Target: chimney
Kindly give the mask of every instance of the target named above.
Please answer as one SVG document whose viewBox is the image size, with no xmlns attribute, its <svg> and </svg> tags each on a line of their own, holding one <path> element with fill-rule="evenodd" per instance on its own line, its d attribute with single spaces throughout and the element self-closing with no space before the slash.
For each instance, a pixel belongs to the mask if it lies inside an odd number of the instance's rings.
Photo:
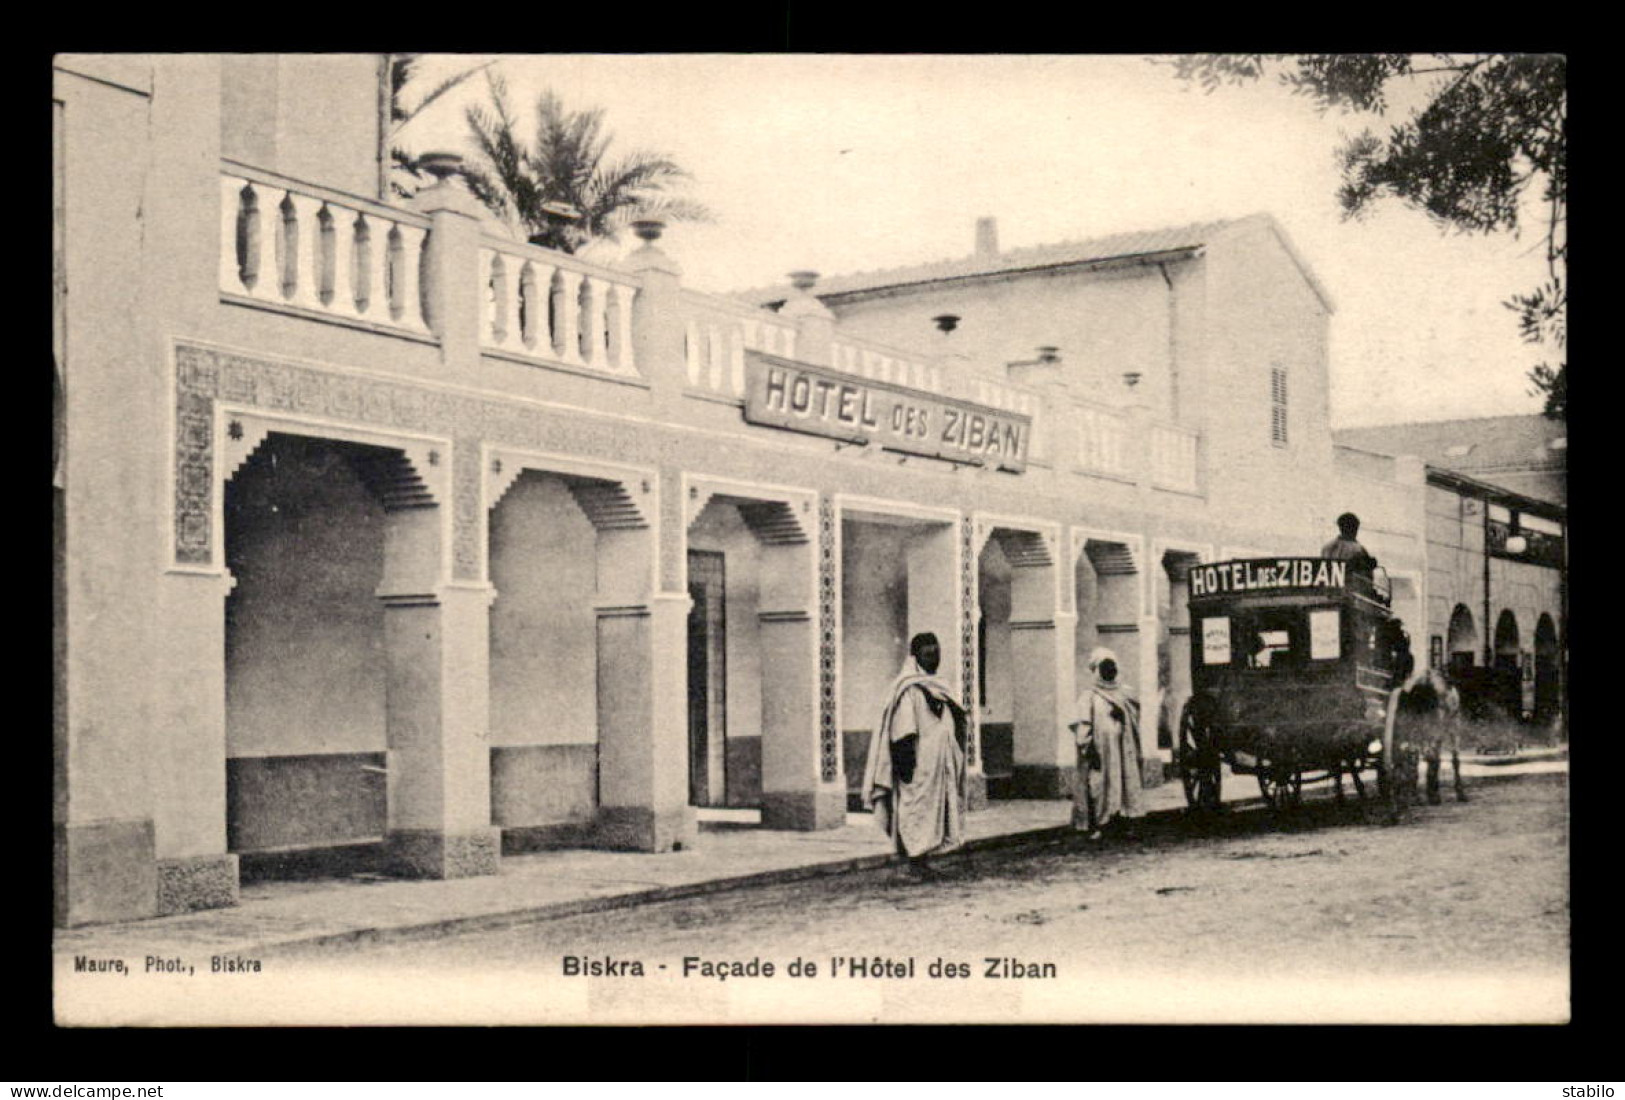
<svg viewBox="0 0 1625 1100">
<path fill-rule="evenodd" d="M 989 257 L 996 256 L 999 252 L 997 236 L 997 223 L 995 217 L 982 217 L 977 219 L 976 230 L 975 255 L 979 257 Z"/>
</svg>

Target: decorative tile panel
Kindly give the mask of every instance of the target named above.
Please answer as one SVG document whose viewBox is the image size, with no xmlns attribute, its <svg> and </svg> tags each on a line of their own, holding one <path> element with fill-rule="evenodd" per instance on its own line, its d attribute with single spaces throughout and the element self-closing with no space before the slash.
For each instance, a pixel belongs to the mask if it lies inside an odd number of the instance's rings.
<svg viewBox="0 0 1625 1100">
<path fill-rule="evenodd" d="M 977 640 L 979 539 L 974 520 L 968 516 L 962 518 L 961 575 L 961 610 L 962 614 L 961 659 L 962 704 L 967 716 L 967 765 L 975 765 L 978 759 L 979 729 L 976 701 L 978 645 Z"/>
<path fill-rule="evenodd" d="M 820 777 L 823 782 L 832 783 L 839 779 L 840 758 L 836 708 L 838 646 L 836 642 L 836 617 L 839 595 L 839 576 L 836 546 L 837 518 L 834 500 L 822 495 L 819 502 L 818 548 L 819 662 L 819 727 Z"/>
</svg>

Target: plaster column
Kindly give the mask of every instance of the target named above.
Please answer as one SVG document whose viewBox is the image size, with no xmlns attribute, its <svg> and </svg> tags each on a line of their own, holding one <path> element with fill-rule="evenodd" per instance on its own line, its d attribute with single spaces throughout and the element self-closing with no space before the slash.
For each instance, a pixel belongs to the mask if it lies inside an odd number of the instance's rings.
<svg viewBox="0 0 1625 1100">
<path fill-rule="evenodd" d="M 424 878 L 457 878 L 498 872 L 499 833 L 490 822 L 488 714 L 489 607 L 495 592 L 486 584 L 441 581 L 441 507 L 401 509 L 388 513 L 384 575 L 378 594 L 385 604 L 386 706 L 388 761 L 390 863 L 397 873 Z"/>
<path fill-rule="evenodd" d="M 597 699 L 600 791 L 594 842 L 608 848 L 663 852 L 692 846 L 697 830 L 695 811 L 688 803 L 687 618 L 691 602 L 687 592 L 651 590 L 655 550 L 652 528 L 600 529 L 598 533 L 598 586 L 596 606 Z"/>
<path fill-rule="evenodd" d="M 1148 785 L 1160 784 L 1164 777 L 1157 742 L 1157 726 L 1163 694 L 1159 676 L 1158 635 L 1158 618 L 1141 616 L 1137 619 L 1138 649 L 1137 683 L 1140 687 L 1141 721 L 1141 754 L 1147 773 L 1146 778 Z M 1176 708 L 1170 712 L 1169 719 L 1174 739 L 1177 746 L 1179 713 L 1177 708 L 1183 704 L 1183 700 L 1172 700 Z M 1175 646 L 1170 646 L 1169 662 L 1189 662 L 1188 647 L 1182 650 Z"/>
<path fill-rule="evenodd" d="M 168 734 L 159 744 L 150 779 L 153 791 L 157 865 L 157 912 L 163 914 L 238 904 L 238 856 L 227 853 L 225 651 L 225 601 L 234 583 L 228 573 L 169 571 L 160 578 L 157 617 L 165 626 L 164 642 L 157 654 L 157 719 Z"/>
<path fill-rule="evenodd" d="M 1017 798 L 1068 798 L 1075 775 L 1075 751 L 1068 726 L 1074 702 L 1075 629 L 1069 629 L 1056 604 L 1055 565 L 1014 566 L 1011 579 L 1011 630 L 1013 686 L 1013 787 Z"/>
<path fill-rule="evenodd" d="M 821 366 L 833 366 L 833 345 L 836 323 L 835 315 L 811 292 L 818 277 L 817 272 L 797 271 L 790 276 L 794 290 L 780 310 L 779 315 L 797 326 L 796 347 L 796 358 L 803 362 Z"/>
<path fill-rule="evenodd" d="M 827 782 L 821 775 L 821 761 L 814 545 L 804 544 L 761 546 L 759 633 L 762 675 L 762 822 L 765 827 L 807 831 L 839 827 L 845 823 L 846 794 L 839 767 Z"/>
<path fill-rule="evenodd" d="M 691 846 L 698 826 L 687 793 L 686 650 L 689 598 L 686 593 L 656 593 L 637 605 L 600 605 L 597 610 L 597 634 L 600 796 L 596 842 L 608 848 L 663 852 Z"/>
<path fill-rule="evenodd" d="M 480 363 L 480 328 L 485 319 L 484 282 L 480 275 L 479 254 L 482 221 L 486 215 L 480 203 L 455 176 L 448 175 L 435 185 L 418 193 L 409 204 L 413 210 L 429 216 L 432 223 L 420 273 L 421 291 L 431 331 L 441 340 L 442 359 L 452 376 L 465 380 L 475 377 Z M 438 159 L 453 160 L 443 153 Z M 517 281 L 517 266 L 512 278 Z"/>
<path fill-rule="evenodd" d="M 685 386 L 686 365 L 685 332 L 681 299 L 681 266 L 657 246 L 663 227 L 657 222 L 637 222 L 637 232 L 645 244 L 627 257 L 622 266 L 640 279 L 641 285 L 633 302 L 630 330 L 637 369 L 650 384 L 652 398 L 657 414 L 669 417 L 675 415 Z"/>
</svg>

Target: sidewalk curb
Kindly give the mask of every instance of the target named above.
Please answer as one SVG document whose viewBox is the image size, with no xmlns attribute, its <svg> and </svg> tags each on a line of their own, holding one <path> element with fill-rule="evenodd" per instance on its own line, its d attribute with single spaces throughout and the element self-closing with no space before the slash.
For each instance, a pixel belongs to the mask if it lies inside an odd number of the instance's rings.
<svg viewBox="0 0 1625 1100">
<path fill-rule="evenodd" d="M 620 910 L 738 890 L 798 882 L 882 868 L 902 863 L 901 857 L 886 853 L 853 857 L 597 897 L 566 900 L 461 916 L 451 916 L 394 925 L 375 925 L 302 936 L 251 941 L 213 948 L 222 954 L 317 953 L 327 949 L 404 942 L 452 934 L 492 931 L 521 925 Z M 938 859 L 942 863 L 955 864 L 981 852 L 1042 847 L 1082 835 L 1068 823 L 988 836 L 968 841 L 959 849 Z M 1188 813 L 1183 805 L 1148 811 L 1146 821 L 1176 819 Z M 1261 809 L 1261 798 L 1244 798 L 1226 804 L 1231 812 Z"/>
<path fill-rule="evenodd" d="M 490 931 L 531 923 L 625 909 L 743 889 L 784 884 L 877 869 L 903 862 L 899 856 L 888 853 L 848 858 L 605 896 L 548 903 L 497 912 L 443 918 L 410 924 L 362 928 L 307 937 L 262 942 L 238 951 L 242 955 L 257 951 L 319 951 L 326 948 L 404 942 L 442 934 Z M 968 855 L 983 851 L 1044 845 L 1077 833 L 1069 825 L 1044 827 L 970 840 L 961 848 L 940 858 L 942 862 L 957 862 Z M 1154 811 L 1146 816 L 1184 813 L 1184 808 Z"/>
</svg>

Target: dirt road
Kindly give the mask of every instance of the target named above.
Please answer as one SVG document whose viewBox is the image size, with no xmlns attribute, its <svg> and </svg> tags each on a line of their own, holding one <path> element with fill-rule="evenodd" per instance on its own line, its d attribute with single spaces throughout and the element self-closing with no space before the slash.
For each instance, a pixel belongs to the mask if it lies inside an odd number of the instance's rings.
<svg viewBox="0 0 1625 1100">
<path fill-rule="evenodd" d="M 891 869 L 433 940 L 363 948 L 284 963 L 308 973 L 368 980 L 375 989 L 461 989 L 460 997 L 422 1005 L 427 1019 L 640 1021 L 1026 1020 L 1311 1021 L 1552 1021 L 1567 1018 L 1569 925 L 1566 775 L 1537 775 L 1475 783 L 1472 803 L 1419 807 L 1392 828 L 1356 806 L 1310 805 L 1283 826 L 1261 811 L 1234 814 L 1201 831 L 1182 818 L 1156 822 L 1135 841 L 1079 842 L 1026 852 L 989 852 L 946 865 L 938 882 L 909 883 Z M 390 1008 L 398 1012 L 417 997 L 402 991 Z"/>
</svg>

